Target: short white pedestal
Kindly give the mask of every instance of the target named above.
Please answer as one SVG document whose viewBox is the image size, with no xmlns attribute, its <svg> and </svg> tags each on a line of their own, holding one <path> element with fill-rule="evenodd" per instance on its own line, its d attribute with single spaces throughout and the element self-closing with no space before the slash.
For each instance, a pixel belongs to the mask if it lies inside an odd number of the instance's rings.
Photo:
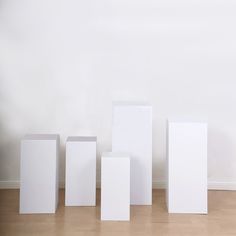
<svg viewBox="0 0 236 236">
<path fill-rule="evenodd" d="M 59 135 L 41 135 L 34 134 L 30 135 L 26 135 L 21 142 L 21 171 L 20 196 L 20 214 L 41 213 L 55 213 L 57 207 L 58 201 L 58 191 L 59 187 L 58 182 L 59 178 L 58 174 L 59 152 Z"/>
<path fill-rule="evenodd" d="M 96 137 L 68 137 L 66 144 L 66 173 L 65 196 L 65 206 L 96 206 L 96 141 Z"/>
<path fill-rule="evenodd" d="M 126 221 L 130 220 L 130 160 L 129 156 L 125 154 L 107 153 L 103 153 L 101 161 L 102 166 L 101 167 L 101 220 Z"/>
<path fill-rule="evenodd" d="M 124 152 L 130 154 L 131 166 L 131 205 L 152 205 L 152 107 L 149 105 L 134 103 L 117 102 L 113 104 L 113 113 L 112 136 L 112 152 Z"/>
<path fill-rule="evenodd" d="M 169 121 L 167 129 L 167 151 L 168 155 L 167 162 L 167 174 L 168 178 L 167 189 L 167 204 L 169 213 L 192 213 L 207 214 L 207 123 L 202 122 L 174 121 Z"/>
</svg>

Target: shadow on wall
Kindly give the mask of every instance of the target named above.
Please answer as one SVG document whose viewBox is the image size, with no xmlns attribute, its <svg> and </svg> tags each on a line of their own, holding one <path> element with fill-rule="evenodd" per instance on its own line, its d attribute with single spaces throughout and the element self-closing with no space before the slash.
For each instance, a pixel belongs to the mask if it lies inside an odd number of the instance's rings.
<svg viewBox="0 0 236 236">
<path fill-rule="evenodd" d="M 163 188 L 165 187 L 166 177 L 166 156 L 164 155 L 158 155 L 158 157 L 154 156 L 154 153 L 153 155 L 153 160 L 152 167 L 153 175 L 152 173 L 153 179 L 153 188 Z"/>
<path fill-rule="evenodd" d="M 63 140 L 62 139 L 60 135 L 60 148 L 59 165 L 59 186 L 60 188 L 64 188 L 65 186 L 65 154 L 66 156 L 65 151 L 66 153 L 65 146 L 65 141 Z"/>
<path fill-rule="evenodd" d="M 234 155 L 233 151 L 234 147 L 232 140 L 229 135 L 217 129 L 209 128 L 208 133 L 208 180 L 212 181 L 211 180 L 211 176 L 218 176 L 219 180 L 222 181 L 226 181 L 226 182 L 230 180 L 234 174 L 234 170 L 235 166 L 233 157 Z M 228 176 L 225 175 L 225 173 L 228 173 Z M 214 179 L 214 181 L 218 181 L 216 180 Z"/>
<path fill-rule="evenodd" d="M 17 104 L 13 98 L 18 91 L 19 90 L 17 81 L 19 81 L 19 76 L 16 71 L 14 57 L 15 59 L 15 47 L 13 47 L 15 42 L 11 36 L 15 31 L 14 25 L 12 25 L 12 28 L 7 27 L 10 20 L 9 18 L 3 18 L 0 22 L 0 38 L 4 40 L 2 40 L 0 46 L 0 112 L 0 181 L 19 181 L 20 165 L 20 136 L 16 129 L 16 123 L 13 121 L 19 121 L 19 112 L 17 109 Z M 5 14 L 8 10 L 7 5 L 5 8 L 5 4 L 8 5 L 7 1 L 0 1 L 0 14 L 6 16 Z"/>
<path fill-rule="evenodd" d="M 19 179 L 20 167 L 19 169 L 20 163 L 20 137 L 17 136 L 17 134 L 13 136 L 10 127 L 11 129 L 10 124 L 6 113 L 4 108 L 6 108 L 7 101 L 6 100 L 5 101 L 0 91 L 0 146 L 0 181 L 15 181 Z"/>
</svg>

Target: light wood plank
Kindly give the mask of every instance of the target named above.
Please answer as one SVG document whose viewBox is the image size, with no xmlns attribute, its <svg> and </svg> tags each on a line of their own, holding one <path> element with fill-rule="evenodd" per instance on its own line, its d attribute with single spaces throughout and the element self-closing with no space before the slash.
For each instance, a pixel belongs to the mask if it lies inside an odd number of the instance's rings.
<svg viewBox="0 0 236 236">
<path fill-rule="evenodd" d="M 131 222 L 100 222 L 100 190 L 97 194 L 98 207 L 64 207 L 64 190 L 60 190 L 60 201 L 58 209 L 55 215 L 50 215 L 46 214 L 40 215 L 19 215 L 19 190 L 0 190 L 0 236 L 6 236 L 17 235 L 21 236 L 36 235 L 62 235 L 91 236 L 95 235 L 120 236 L 132 235 L 139 236 L 145 235 L 166 236 L 177 236 L 214 235 L 212 236 L 236 235 L 236 191 L 209 191 L 209 215 L 168 214 L 165 203 L 165 195 L 164 190 L 153 190 L 153 206 L 131 206 Z"/>
</svg>

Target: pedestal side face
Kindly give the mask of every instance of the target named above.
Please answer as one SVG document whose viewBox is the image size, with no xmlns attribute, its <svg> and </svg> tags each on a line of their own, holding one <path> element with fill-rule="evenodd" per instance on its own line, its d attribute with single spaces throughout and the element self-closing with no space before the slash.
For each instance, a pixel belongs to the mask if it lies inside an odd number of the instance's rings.
<svg viewBox="0 0 236 236">
<path fill-rule="evenodd" d="M 168 208 L 170 213 L 207 213 L 207 124 L 205 123 L 190 122 L 186 123 L 182 122 L 170 122 L 168 126 L 168 177 Z"/>
<path fill-rule="evenodd" d="M 21 145 L 21 173 L 20 196 L 20 213 L 55 213 L 58 199 L 58 160 L 59 146 L 57 140 L 22 140 Z"/>
<path fill-rule="evenodd" d="M 66 175 L 65 204 L 68 206 L 96 206 L 96 142 L 92 141 L 70 141 L 72 142 L 67 142 L 66 147 Z"/>
<path fill-rule="evenodd" d="M 141 105 L 140 106 L 136 105 L 114 105 L 113 108 L 112 139 L 112 152 L 124 152 L 130 154 L 131 162 L 131 204 L 136 205 L 152 205 L 152 110 L 151 106 Z"/>
<path fill-rule="evenodd" d="M 101 180 L 101 220 L 126 221 L 130 219 L 130 159 L 125 157 L 121 158 L 117 157 L 117 158 L 113 157 L 109 158 L 110 157 L 102 157 Z"/>
</svg>

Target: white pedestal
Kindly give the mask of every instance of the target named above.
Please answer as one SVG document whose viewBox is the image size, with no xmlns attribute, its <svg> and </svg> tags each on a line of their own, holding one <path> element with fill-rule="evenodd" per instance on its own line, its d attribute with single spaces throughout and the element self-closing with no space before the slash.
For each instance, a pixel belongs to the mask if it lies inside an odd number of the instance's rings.
<svg viewBox="0 0 236 236">
<path fill-rule="evenodd" d="M 124 154 L 108 153 L 103 153 L 101 163 L 102 164 L 101 171 L 101 220 L 126 221 L 130 220 L 130 159 L 128 155 Z"/>
<path fill-rule="evenodd" d="M 65 197 L 65 206 L 96 206 L 96 137 L 68 137 L 66 144 L 66 174 Z"/>
<path fill-rule="evenodd" d="M 59 145 L 59 135 L 38 135 L 26 135 L 21 142 L 21 172 L 20 195 L 20 214 L 35 213 L 55 213 L 57 207 L 58 201 L 58 193 L 59 187 L 58 183 L 59 177 L 58 179 Z"/>
<path fill-rule="evenodd" d="M 168 121 L 167 142 L 167 151 L 168 155 L 167 164 L 167 174 L 168 178 L 167 189 L 167 204 L 169 213 L 194 213 L 207 214 L 207 123 L 202 122 L 174 121 Z"/>
<path fill-rule="evenodd" d="M 117 102 L 119 103 L 113 103 L 113 113 L 112 136 L 112 152 L 124 152 L 130 154 L 131 162 L 131 204 L 136 205 L 152 205 L 152 108 L 150 105 L 131 103 Z"/>
</svg>

